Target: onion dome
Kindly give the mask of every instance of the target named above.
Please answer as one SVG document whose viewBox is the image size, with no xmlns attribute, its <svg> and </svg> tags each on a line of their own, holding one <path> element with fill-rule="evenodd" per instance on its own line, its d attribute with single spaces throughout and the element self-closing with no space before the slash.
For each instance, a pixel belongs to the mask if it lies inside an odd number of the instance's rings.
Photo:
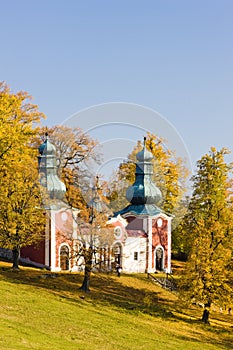
<svg viewBox="0 0 233 350">
<path fill-rule="evenodd" d="M 144 145 L 142 150 L 136 155 L 137 161 L 136 165 L 135 180 L 134 184 L 127 189 L 126 193 L 126 197 L 130 204 L 126 207 L 117 212 L 114 213 L 114 217 L 120 215 L 124 217 L 127 215 L 146 216 L 156 216 L 163 211 L 156 205 L 161 200 L 162 196 L 160 189 L 156 186 L 152 180 L 153 170 L 153 166 L 152 162 L 153 156 L 151 152 L 146 148 L 146 138 L 144 138 Z"/>
<path fill-rule="evenodd" d="M 147 150 L 146 145 L 146 138 L 144 138 L 144 145 L 143 149 L 139 152 L 136 157 L 138 161 L 136 165 L 135 181 L 133 185 L 128 188 L 126 193 L 126 197 L 129 202 L 134 205 L 155 204 L 159 202 L 162 196 L 160 190 L 153 182 L 151 177 L 153 174 L 153 165 L 151 161 L 154 158 L 151 152 Z"/>
<path fill-rule="evenodd" d="M 64 183 L 60 180 L 57 174 L 57 168 L 56 149 L 54 145 L 50 142 L 48 138 L 48 134 L 46 134 L 46 138 L 43 144 L 39 146 L 39 150 L 40 156 L 38 157 L 39 169 L 39 179 L 42 186 L 45 187 L 51 199 L 57 199 L 62 200 L 64 197 L 66 191 L 66 187 Z"/>
</svg>

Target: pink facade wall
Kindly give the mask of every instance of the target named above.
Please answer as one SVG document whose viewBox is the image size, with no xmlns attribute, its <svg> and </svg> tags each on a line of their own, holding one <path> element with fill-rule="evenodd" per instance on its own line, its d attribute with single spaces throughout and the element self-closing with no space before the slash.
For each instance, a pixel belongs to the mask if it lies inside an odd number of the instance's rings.
<svg viewBox="0 0 233 350">
<path fill-rule="evenodd" d="M 158 218 L 152 220 L 152 243 L 153 247 L 152 252 L 152 267 L 155 268 L 155 253 L 156 247 L 161 246 L 164 248 L 164 267 L 167 268 L 168 266 L 168 221 L 164 219 L 161 220 L 163 220 L 163 224 L 162 227 L 158 227 L 157 222 Z"/>
<path fill-rule="evenodd" d="M 60 248 L 62 244 L 64 244 L 68 245 L 70 252 L 70 256 L 74 255 L 73 254 L 72 240 L 73 234 L 73 221 L 72 214 L 70 211 L 64 210 L 66 211 L 61 211 L 56 213 L 55 217 L 55 221 L 56 227 L 55 226 L 56 244 L 55 249 L 56 255 L 56 259 L 55 264 L 56 268 L 60 268 Z M 73 266 L 73 259 L 70 259 L 70 270 Z M 62 219 L 63 215 L 64 212 L 68 218 L 65 220 Z"/>
</svg>

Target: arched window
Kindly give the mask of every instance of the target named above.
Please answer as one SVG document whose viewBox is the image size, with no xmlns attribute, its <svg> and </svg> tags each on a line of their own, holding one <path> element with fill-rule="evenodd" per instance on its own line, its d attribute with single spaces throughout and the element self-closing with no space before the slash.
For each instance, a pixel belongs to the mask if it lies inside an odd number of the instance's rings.
<svg viewBox="0 0 233 350">
<path fill-rule="evenodd" d="M 61 270 L 66 271 L 64 270 L 69 270 L 69 247 L 67 245 L 63 245 L 62 247 L 61 245 L 60 252 L 60 266 Z"/>
<path fill-rule="evenodd" d="M 155 267 L 156 271 L 163 271 L 164 267 L 164 251 L 162 247 L 160 246 L 161 247 L 157 247 L 155 251 Z"/>
</svg>

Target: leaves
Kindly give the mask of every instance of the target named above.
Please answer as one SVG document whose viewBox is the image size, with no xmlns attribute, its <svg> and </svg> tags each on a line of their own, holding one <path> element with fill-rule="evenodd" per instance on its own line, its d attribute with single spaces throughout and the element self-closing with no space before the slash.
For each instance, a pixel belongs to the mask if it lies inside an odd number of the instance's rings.
<svg viewBox="0 0 233 350">
<path fill-rule="evenodd" d="M 1 183 L 0 202 L 0 242 L 2 247 L 11 249 L 20 248 L 39 240 L 44 229 L 44 216 L 41 207 L 42 202 L 38 182 L 38 176 L 36 158 L 36 150 L 31 147 L 32 138 L 36 135 L 38 129 L 35 127 L 35 123 L 45 116 L 39 112 L 36 106 L 27 102 L 30 98 L 27 93 L 21 92 L 14 94 L 10 90 L 3 82 L 0 85 L 0 179 Z"/>
<path fill-rule="evenodd" d="M 194 300 L 206 304 L 218 303 L 219 305 L 227 303 L 231 297 L 232 293 L 232 281 L 229 277 L 231 273 L 230 267 L 232 258 L 233 228 L 233 210 L 231 201 L 232 185 L 229 175 L 231 167 L 225 163 L 224 156 L 229 152 L 225 149 L 218 151 L 212 147 L 210 152 L 202 157 L 197 163 L 197 172 L 193 177 L 193 193 L 188 212 L 182 224 L 183 231 L 186 235 L 187 241 L 189 240 L 189 257 L 186 272 L 180 285 L 186 290 L 185 297 L 190 300 Z"/>
</svg>

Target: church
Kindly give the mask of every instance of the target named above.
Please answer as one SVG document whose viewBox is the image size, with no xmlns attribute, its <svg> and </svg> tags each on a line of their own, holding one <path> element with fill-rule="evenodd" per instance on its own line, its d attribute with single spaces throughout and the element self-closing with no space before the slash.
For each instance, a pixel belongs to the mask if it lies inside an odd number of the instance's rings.
<svg viewBox="0 0 233 350">
<path fill-rule="evenodd" d="M 115 244 L 118 244 L 119 258 L 119 263 L 125 272 L 139 272 L 143 273 L 147 272 L 151 273 L 159 271 L 171 272 L 171 223 L 172 217 L 163 212 L 156 204 L 161 200 L 161 192 L 157 186 L 152 182 L 153 168 L 152 161 L 153 157 L 152 153 L 147 150 L 146 145 L 146 139 L 144 139 L 144 145 L 142 150 L 136 155 L 137 161 L 136 165 L 135 180 L 134 184 L 127 189 L 126 193 L 126 197 L 130 204 L 125 208 L 116 213 L 114 219 L 117 221 L 119 217 L 125 219 L 125 234 L 120 236 Z M 118 230 L 122 229 L 119 224 Z"/>
<path fill-rule="evenodd" d="M 130 204 L 112 216 L 106 223 L 113 228 L 112 244 L 104 248 L 104 260 L 100 256 L 99 270 L 113 270 L 116 265 L 120 265 L 124 273 L 152 273 L 160 271 L 171 273 L 171 223 L 172 217 L 163 212 L 156 204 L 162 199 L 160 189 L 152 182 L 153 168 L 153 155 L 146 147 L 145 138 L 143 148 L 137 155 L 135 178 L 135 183 L 126 190 L 126 197 Z M 56 150 L 46 134 L 45 142 L 39 147 L 39 178 L 41 184 L 48 194 L 48 198 L 45 202 L 44 207 L 46 215 L 45 239 L 37 246 L 26 247 L 21 250 L 21 258 L 36 265 L 45 267 L 53 271 L 81 271 L 85 268 L 75 253 L 81 241 L 78 222 L 78 209 L 69 208 L 65 203 L 64 199 L 66 188 L 64 184 L 58 177 L 57 170 Z"/>
</svg>

